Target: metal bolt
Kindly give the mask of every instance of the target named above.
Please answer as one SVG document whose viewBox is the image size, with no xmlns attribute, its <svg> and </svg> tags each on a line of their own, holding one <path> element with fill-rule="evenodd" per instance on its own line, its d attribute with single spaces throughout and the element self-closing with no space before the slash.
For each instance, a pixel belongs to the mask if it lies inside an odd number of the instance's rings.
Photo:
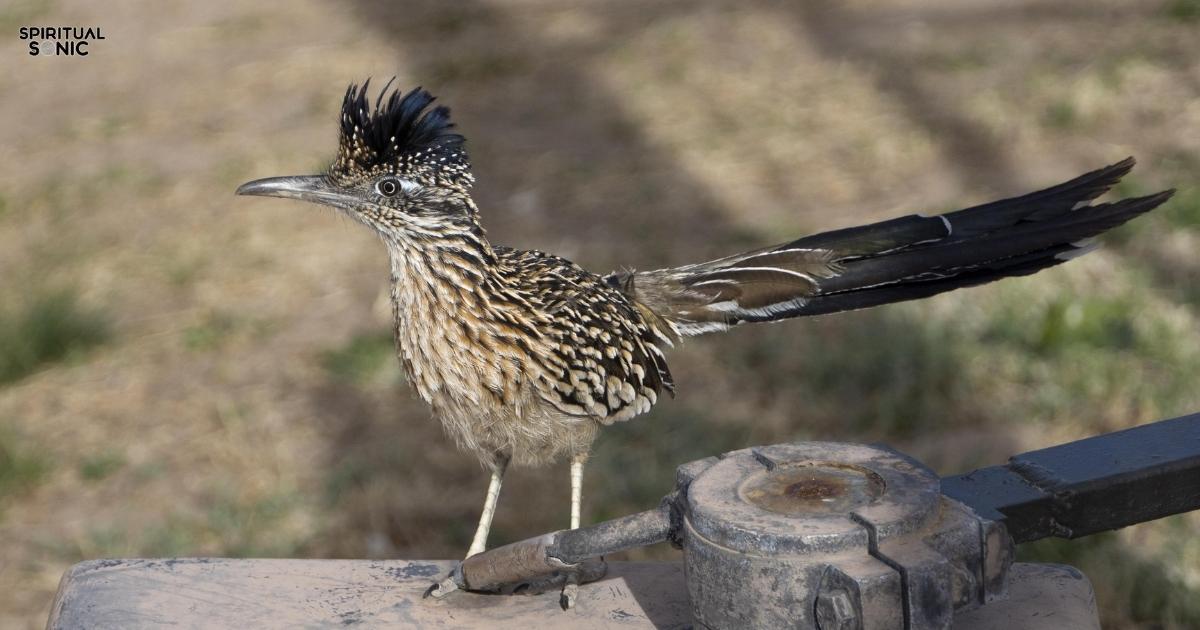
<svg viewBox="0 0 1200 630">
<path fill-rule="evenodd" d="M 846 592 L 839 590 L 818 595 L 815 608 L 817 629 L 822 630 L 854 630 L 860 627 L 857 612 L 849 596 Z"/>
</svg>

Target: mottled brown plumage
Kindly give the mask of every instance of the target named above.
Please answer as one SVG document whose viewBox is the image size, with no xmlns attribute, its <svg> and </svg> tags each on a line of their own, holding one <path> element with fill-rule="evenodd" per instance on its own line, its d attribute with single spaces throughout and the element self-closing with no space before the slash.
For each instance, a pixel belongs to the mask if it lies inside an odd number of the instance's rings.
<svg viewBox="0 0 1200 630">
<path fill-rule="evenodd" d="M 470 192 L 473 181 L 462 137 L 453 131 L 448 111 L 422 90 L 381 92 L 372 107 L 366 86 L 349 88 L 343 104 L 339 150 L 329 172 L 320 176 L 276 178 L 248 183 L 238 193 L 290 197 L 332 206 L 374 230 L 386 245 L 391 262 L 396 347 L 408 380 L 459 446 L 475 455 L 493 474 L 487 502 L 470 554 L 482 550 L 507 462 L 540 466 L 563 457 L 572 458 L 572 526 L 578 526 L 579 475 L 598 428 L 646 413 L 673 385 L 663 352 L 682 337 L 723 330 L 733 325 L 855 309 L 922 297 L 1007 277 L 1030 274 L 1091 250 L 1090 238 L 1162 203 L 1171 192 L 1089 206 L 1134 166 L 1132 158 L 1039 192 L 937 216 L 912 216 L 805 237 L 783 245 L 676 268 L 599 276 L 552 254 L 493 246 L 486 237 Z"/>
<path fill-rule="evenodd" d="M 460 446 L 494 469 L 497 454 L 521 464 L 542 465 L 561 457 L 586 455 L 599 425 L 624 420 L 648 410 L 672 382 L 652 326 L 642 318 L 629 298 L 594 275 L 563 259 L 538 252 L 486 246 L 464 257 L 461 241 L 448 249 L 401 242 L 390 244 L 397 348 L 409 381 Z"/>
</svg>

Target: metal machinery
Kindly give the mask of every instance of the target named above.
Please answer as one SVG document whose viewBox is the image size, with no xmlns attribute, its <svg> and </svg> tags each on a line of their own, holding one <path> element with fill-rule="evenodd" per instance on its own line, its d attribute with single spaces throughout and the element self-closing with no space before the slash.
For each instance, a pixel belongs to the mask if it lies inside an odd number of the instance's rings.
<svg viewBox="0 0 1200 630">
<path fill-rule="evenodd" d="M 1005 597 L 1015 544 L 1051 536 L 1074 538 L 1200 508 L 1200 413 L 1015 456 L 1007 464 L 941 479 L 917 461 L 884 446 L 813 442 L 774 445 L 736 451 L 679 466 L 675 490 L 654 510 L 575 530 L 558 532 L 501 547 L 468 559 L 459 569 L 461 584 L 472 591 L 505 588 L 615 551 L 668 540 L 682 548 L 688 595 L 695 623 L 708 628 L 818 628 L 822 630 L 883 629 L 933 630 L 951 627 L 956 616 Z"/>
<path fill-rule="evenodd" d="M 320 627 L 334 625 L 507 628 L 817 628 L 821 630 L 1090 630 L 1098 628 L 1094 598 L 1086 578 L 1070 567 L 1014 563 L 1014 545 L 1046 537 L 1073 538 L 1200 508 L 1200 413 L 1015 456 L 1006 464 L 941 479 L 917 461 L 884 446 L 810 442 L 749 448 L 680 465 L 675 486 L 656 509 L 578 529 L 551 533 L 474 555 L 454 570 L 462 592 L 440 600 L 420 598 L 427 585 L 455 564 L 447 561 L 353 561 L 196 559 L 98 560 L 77 564 L 64 577 L 47 627 Z M 604 577 L 603 555 L 666 540 L 682 549 L 682 571 L 678 563 L 612 563 Z M 556 596 L 566 568 L 579 572 L 583 580 L 603 580 L 582 587 L 574 609 L 563 611 Z M 507 596 L 513 592 L 547 593 L 532 597 Z"/>
</svg>

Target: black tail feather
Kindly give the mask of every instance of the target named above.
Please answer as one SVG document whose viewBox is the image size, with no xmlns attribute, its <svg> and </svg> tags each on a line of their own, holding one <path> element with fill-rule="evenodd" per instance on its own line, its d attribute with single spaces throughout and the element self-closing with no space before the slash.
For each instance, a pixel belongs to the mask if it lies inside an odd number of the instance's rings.
<svg viewBox="0 0 1200 630">
<path fill-rule="evenodd" d="M 1175 192 L 1169 190 L 1148 196 L 1090 205 L 1132 169 L 1135 160 L 1130 158 L 1046 189 L 937 216 L 911 216 L 808 236 L 774 247 L 683 267 L 640 273 L 618 285 L 628 286 L 632 297 L 672 324 L 678 334 L 691 335 L 718 330 L 742 322 L 769 321 L 855 309 L 920 298 L 1009 277 L 1027 275 L 1063 262 L 1092 249 L 1090 239 L 1162 204 Z"/>
<path fill-rule="evenodd" d="M 895 253 L 846 262 L 844 273 L 821 283 L 821 294 L 867 289 L 873 286 L 901 282 L 932 273 L 944 275 L 957 274 L 983 264 L 1078 241 L 1095 236 L 1159 205 L 1171 196 L 1172 190 L 1154 195 L 1087 207 L 1054 216 L 1051 220 L 1023 222 L 968 238 L 949 239 L 907 249 Z"/>
<path fill-rule="evenodd" d="M 860 309 L 886 304 L 924 298 L 961 288 L 976 286 L 1004 278 L 1029 275 L 1046 268 L 1060 264 L 1072 258 L 1068 253 L 1080 251 L 1075 246 L 1067 245 L 1051 248 L 1032 254 L 999 261 L 953 276 L 935 279 L 917 280 L 879 286 L 869 289 L 842 292 L 815 297 L 795 311 L 794 316 L 808 316 Z"/>
<path fill-rule="evenodd" d="M 1108 190 L 1133 168 L 1136 160 L 1130 157 L 1117 163 L 1088 173 L 1056 186 L 1017 197 L 992 202 L 937 216 L 912 215 L 868 225 L 842 229 L 805 237 L 781 246 L 776 250 L 799 249 L 830 249 L 838 252 L 843 256 L 876 255 L 896 249 L 937 240 L 962 240 L 1027 221 L 1042 221 L 1070 212 L 1080 204 L 1095 199 Z"/>
<path fill-rule="evenodd" d="M 1044 221 L 1077 209 L 1079 205 L 1095 199 L 1109 190 L 1131 171 L 1135 164 L 1134 158 L 1129 157 L 1117 163 L 1085 174 L 1059 185 L 1017 197 L 992 202 L 949 213 L 944 216 L 957 228 L 951 238 L 956 240 L 969 238 L 1024 221 Z"/>
</svg>

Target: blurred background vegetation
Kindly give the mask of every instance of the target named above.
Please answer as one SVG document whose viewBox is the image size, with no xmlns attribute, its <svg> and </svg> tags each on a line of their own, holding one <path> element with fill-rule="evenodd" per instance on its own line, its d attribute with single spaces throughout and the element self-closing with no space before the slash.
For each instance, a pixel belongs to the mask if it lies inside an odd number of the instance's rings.
<svg viewBox="0 0 1200 630">
<path fill-rule="evenodd" d="M 592 521 L 647 508 L 669 489 L 675 464 L 726 449 L 796 439 L 887 441 L 947 473 L 1002 461 L 1009 454 L 1200 410 L 1200 8 L 1198 0 L 852 0 L 360 1 L 281 3 L 12 0 L 0 10 L 0 188 L 0 628 L 41 628 L 59 575 L 76 560 L 109 556 L 457 557 L 467 545 L 486 479 L 472 459 L 455 451 L 406 387 L 390 350 L 385 252 L 366 231 L 310 206 L 232 197 L 235 185 L 256 177 L 317 171 L 334 150 L 336 114 L 345 84 L 371 76 L 429 88 L 454 108 L 477 165 L 478 198 L 494 241 L 561 253 L 597 271 L 691 262 L 816 231 L 916 212 L 942 211 L 1047 185 L 1133 154 L 1141 161 L 1122 194 L 1179 187 L 1171 204 L 1115 232 L 1097 253 L 1034 277 L 870 311 L 747 329 L 688 343 L 672 355 L 680 395 L 645 417 L 604 432 L 585 481 L 585 517 Z M 1189 514 L 1071 543 L 1043 542 L 1020 550 L 1025 559 L 1071 562 L 1092 578 L 1107 628 L 1200 628 L 1200 518 Z M 515 471 L 507 482 L 492 542 L 500 543 L 566 525 L 568 478 L 561 466 L 548 472 Z M 106 36 L 85 58 L 30 58 L 13 31 L 37 24 L 99 25 Z M 651 549 L 635 557 L 672 558 L 670 549 Z"/>
</svg>

